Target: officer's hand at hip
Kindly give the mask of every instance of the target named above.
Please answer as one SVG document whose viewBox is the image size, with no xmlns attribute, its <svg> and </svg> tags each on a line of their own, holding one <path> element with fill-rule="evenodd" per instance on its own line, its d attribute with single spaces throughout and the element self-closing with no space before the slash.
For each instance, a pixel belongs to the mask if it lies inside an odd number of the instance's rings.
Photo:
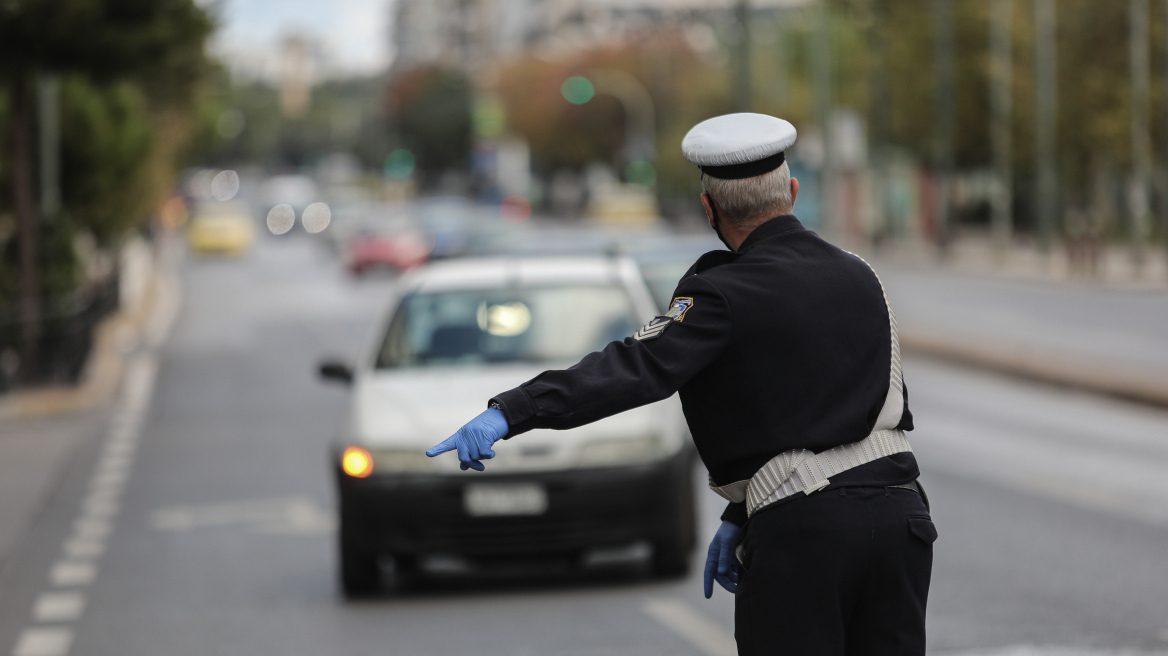
<svg viewBox="0 0 1168 656">
<path fill-rule="evenodd" d="M 710 544 L 704 574 L 704 594 L 707 599 L 711 598 L 713 593 L 713 584 L 715 580 L 725 589 L 733 594 L 736 590 L 738 579 L 738 571 L 735 555 L 736 540 L 741 528 L 730 521 L 723 521 Z"/>
<path fill-rule="evenodd" d="M 460 428 L 454 435 L 426 451 L 426 455 L 432 457 L 450 451 L 457 451 L 461 470 L 473 469 L 482 472 L 485 468 L 481 460 L 493 458 L 496 454 L 492 449 L 493 444 L 508 434 L 509 426 L 503 413 L 500 409 L 492 407 L 482 413 Z"/>
</svg>

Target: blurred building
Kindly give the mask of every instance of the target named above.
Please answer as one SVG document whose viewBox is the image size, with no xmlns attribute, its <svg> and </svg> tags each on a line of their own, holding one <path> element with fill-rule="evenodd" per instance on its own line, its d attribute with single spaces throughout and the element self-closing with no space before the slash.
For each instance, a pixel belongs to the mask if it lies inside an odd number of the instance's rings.
<svg viewBox="0 0 1168 656">
<path fill-rule="evenodd" d="M 281 52 L 280 107 L 285 116 L 293 118 L 300 117 L 307 112 L 311 97 L 312 75 L 312 64 L 308 42 L 303 37 L 291 36 L 284 40 Z"/>
<path fill-rule="evenodd" d="M 707 24 L 731 19 L 738 0 L 398 0 L 393 36 L 396 53 L 394 67 L 403 68 L 436 64 L 470 69 L 495 58 L 529 50 L 536 50 L 550 55 L 571 53 L 622 40 L 651 30 Z M 749 5 L 753 14 L 809 6 L 814 0 L 751 0 Z"/>
</svg>

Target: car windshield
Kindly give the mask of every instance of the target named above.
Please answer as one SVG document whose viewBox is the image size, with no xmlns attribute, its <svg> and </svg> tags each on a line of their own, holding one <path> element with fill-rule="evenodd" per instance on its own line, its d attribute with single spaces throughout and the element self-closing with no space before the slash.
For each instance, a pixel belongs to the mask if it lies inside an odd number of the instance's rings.
<svg viewBox="0 0 1168 656">
<path fill-rule="evenodd" d="M 376 361 L 377 368 L 517 362 L 550 363 L 574 361 L 612 341 L 623 339 L 636 329 L 632 305 L 626 292 L 619 286 L 563 286 L 451 291 L 412 294 L 404 298 L 391 322 Z"/>
<path fill-rule="evenodd" d="M 641 267 L 643 276 L 658 307 L 663 312 L 668 308 L 672 301 L 674 292 L 680 280 L 693 263 L 688 260 L 669 260 L 645 264 Z"/>
</svg>

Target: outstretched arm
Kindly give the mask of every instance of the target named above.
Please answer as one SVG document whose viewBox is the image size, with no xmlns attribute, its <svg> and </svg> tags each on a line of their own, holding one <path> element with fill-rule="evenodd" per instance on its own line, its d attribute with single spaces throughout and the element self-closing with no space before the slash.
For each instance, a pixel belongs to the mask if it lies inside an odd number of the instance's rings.
<svg viewBox="0 0 1168 656">
<path fill-rule="evenodd" d="M 428 451 L 428 456 L 456 449 L 464 465 L 481 471 L 481 459 L 491 457 L 490 445 L 496 440 L 511 437 L 536 428 L 569 429 L 669 397 L 725 350 L 731 332 L 731 315 L 728 303 L 714 285 L 698 275 L 689 275 L 679 285 L 667 315 L 656 318 L 623 341 L 610 343 L 602 350 L 590 354 L 568 369 L 547 371 L 520 386 L 491 398 L 491 406 L 497 405 L 506 423 L 505 430 L 487 434 L 495 437 L 477 450 L 470 442 L 483 439 L 481 415 L 439 446 Z M 458 449 L 459 441 L 467 443 L 466 449 Z M 477 452 L 480 458 L 469 457 Z"/>
</svg>

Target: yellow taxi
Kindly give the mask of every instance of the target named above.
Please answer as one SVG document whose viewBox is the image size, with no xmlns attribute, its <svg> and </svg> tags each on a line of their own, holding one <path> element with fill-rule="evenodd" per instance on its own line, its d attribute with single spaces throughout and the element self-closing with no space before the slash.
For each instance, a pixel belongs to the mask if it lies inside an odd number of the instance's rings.
<svg viewBox="0 0 1168 656">
<path fill-rule="evenodd" d="M 187 235 L 188 242 L 193 251 L 201 255 L 215 255 L 242 256 L 250 250 L 255 238 L 255 227 L 247 206 L 236 202 L 215 202 L 198 207 L 189 225 Z"/>
</svg>

